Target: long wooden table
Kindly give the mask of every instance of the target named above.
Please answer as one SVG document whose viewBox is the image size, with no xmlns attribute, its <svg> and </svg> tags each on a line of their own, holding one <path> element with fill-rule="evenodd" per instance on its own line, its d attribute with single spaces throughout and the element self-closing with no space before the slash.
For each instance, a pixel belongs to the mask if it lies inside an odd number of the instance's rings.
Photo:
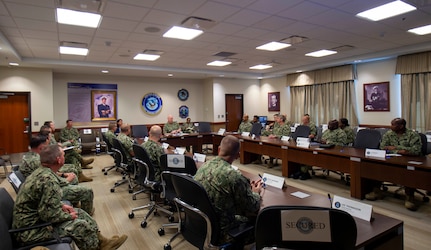
<svg viewBox="0 0 431 250">
<path fill-rule="evenodd" d="M 372 214 L 374 219 L 372 222 L 365 221 L 354 217 L 357 227 L 357 236 L 356 249 L 403 249 L 403 222 L 399 220 L 376 213 Z M 321 207 L 331 207 L 331 204 L 327 196 L 312 193 L 290 186 L 282 189 L 278 189 L 270 186 L 267 186 L 263 191 L 261 209 L 268 206 L 279 205 L 312 206 Z M 309 194 L 311 196 L 301 199 L 290 194 L 298 191 Z M 259 178 L 245 171 L 241 171 L 243 175 L 252 180 Z"/>
</svg>

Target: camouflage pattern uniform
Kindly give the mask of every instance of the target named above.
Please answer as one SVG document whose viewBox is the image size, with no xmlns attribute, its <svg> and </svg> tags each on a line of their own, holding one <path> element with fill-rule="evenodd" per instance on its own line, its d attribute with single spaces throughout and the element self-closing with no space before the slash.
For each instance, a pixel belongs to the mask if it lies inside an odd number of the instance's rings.
<svg viewBox="0 0 431 250">
<path fill-rule="evenodd" d="M 57 232 L 60 237 L 68 236 L 72 238 L 80 250 L 95 249 L 99 249 L 98 231 L 98 227 L 95 221 L 83 210 L 75 208 L 79 217 L 73 220 L 70 214 L 62 210 L 62 191 L 59 182 L 59 177 L 48 168 L 40 167 L 31 174 L 22 185 L 16 199 L 13 214 L 13 228 L 19 228 L 31 226 L 45 222 L 53 222 L 53 229 Z M 47 226 L 39 229 L 35 229 L 15 234 L 15 239 L 19 242 L 28 242 L 39 241 L 53 238 L 53 234 Z"/>
<path fill-rule="evenodd" d="M 65 173 L 68 172 L 75 173 L 78 177 L 82 172 L 81 164 L 82 157 L 78 152 L 73 149 L 69 149 L 69 150 L 64 151 L 65 155 L 65 163 L 61 169 L 60 170 Z M 49 144 L 52 145 L 57 144 L 57 142 L 54 135 L 52 133 L 50 136 L 50 140 Z M 64 142 L 66 143 L 62 143 L 62 146 L 71 146 L 71 142 Z"/>
<path fill-rule="evenodd" d="M 283 136 L 289 136 L 291 134 L 291 130 L 289 122 L 284 124 L 278 124 L 278 127 L 274 126 L 274 128 L 272 132 L 272 134 L 277 136 L 281 138 Z"/>
<path fill-rule="evenodd" d="M 280 126 L 277 122 L 274 122 L 273 127 L 272 129 L 262 131 L 262 136 L 268 136 L 273 133 L 272 132 L 272 131 Z"/>
<path fill-rule="evenodd" d="M 353 144 L 354 140 L 355 140 L 355 136 L 353 130 L 350 126 L 346 126 L 346 128 L 345 126 L 343 130 L 345 133 L 347 138 L 346 140 L 346 144 Z"/>
<path fill-rule="evenodd" d="M 169 123 L 165 123 L 163 129 L 163 134 L 167 134 L 174 130 L 176 130 L 180 128 L 178 123 L 174 121 L 175 122 Z"/>
<path fill-rule="evenodd" d="M 160 157 L 160 156 L 164 154 L 164 150 L 163 147 L 156 142 L 152 140 L 149 140 L 141 144 L 141 145 L 145 150 L 149 156 L 150 160 L 155 169 L 155 181 L 160 181 L 161 179 Z"/>
<path fill-rule="evenodd" d="M 332 130 L 328 129 L 323 133 L 322 138 L 326 143 L 327 144 L 332 144 L 340 146 L 342 146 L 346 145 L 346 143 L 347 137 L 345 133 L 341 128 L 336 128 L 338 129 Z"/>
<path fill-rule="evenodd" d="M 314 123 L 310 121 L 308 125 L 306 125 L 310 127 L 310 133 L 308 134 L 312 135 L 311 134 L 315 136 L 317 135 L 317 128 L 315 124 L 316 123 Z"/>
<path fill-rule="evenodd" d="M 73 127 L 69 128 L 65 127 L 60 131 L 60 141 L 62 142 L 66 142 L 70 140 L 72 140 L 72 145 L 77 146 L 78 146 L 79 140 L 80 135 L 77 129 Z"/>
<path fill-rule="evenodd" d="M 105 132 L 105 134 L 104 134 L 106 138 L 112 146 L 113 144 L 113 139 L 117 137 L 111 130 L 107 130 L 109 131 Z"/>
<path fill-rule="evenodd" d="M 78 179 L 76 176 L 73 181 L 69 183 L 65 178 L 59 177 L 59 184 L 63 192 L 62 198 L 69 201 L 73 204 L 81 203 L 81 208 L 87 212 L 91 213 L 93 208 L 93 201 L 94 195 L 92 189 L 84 186 L 78 186 Z M 37 169 L 41 167 L 40 158 L 39 154 L 32 152 L 27 152 L 23 157 L 22 163 L 19 165 L 19 169 L 23 174 L 26 178 Z M 74 173 L 77 177 L 77 173 L 72 172 L 68 171 L 64 171 L 64 166 L 58 171 L 64 173 Z"/>
<path fill-rule="evenodd" d="M 246 122 L 242 121 L 240 125 L 239 126 L 238 133 L 247 132 L 251 132 L 252 127 L 252 123 L 248 120 Z"/>
<path fill-rule="evenodd" d="M 182 132 L 189 133 L 193 133 L 195 129 L 194 124 L 190 122 L 191 123 L 183 123 L 181 127 Z"/>
<path fill-rule="evenodd" d="M 388 153 L 397 153 L 398 150 L 406 150 L 410 153 L 408 154 L 416 155 L 420 155 L 421 151 L 422 144 L 421 141 L 419 134 L 414 131 L 410 129 L 406 129 L 405 133 L 400 136 L 395 133 L 395 132 L 391 130 L 387 132 L 383 135 L 383 138 L 380 144 L 380 148 L 382 149 L 386 146 L 394 146 L 397 148 L 394 150 L 392 150 Z"/>
<path fill-rule="evenodd" d="M 233 169 L 229 163 L 218 156 L 205 163 L 198 169 L 194 179 L 202 184 L 214 206 L 217 214 L 220 220 L 220 229 L 223 241 L 229 241 L 230 239 L 227 233 L 229 229 L 236 226 L 240 223 L 246 220 L 245 214 L 256 213 L 260 208 L 260 202 L 261 198 L 259 194 L 252 191 L 249 181 L 237 171 Z"/>
<path fill-rule="evenodd" d="M 132 157 L 131 152 L 133 152 L 133 146 L 134 142 L 133 141 L 130 137 L 123 133 L 119 133 L 121 134 L 118 134 L 117 138 L 122 144 L 126 152 L 126 155 L 129 163 L 132 164 Z"/>
</svg>

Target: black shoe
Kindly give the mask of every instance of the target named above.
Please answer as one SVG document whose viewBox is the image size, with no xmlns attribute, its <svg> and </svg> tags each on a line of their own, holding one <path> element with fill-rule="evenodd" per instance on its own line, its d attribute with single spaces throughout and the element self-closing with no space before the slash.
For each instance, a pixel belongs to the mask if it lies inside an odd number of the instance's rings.
<svg viewBox="0 0 431 250">
<path fill-rule="evenodd" d="M 300 176 L 300 180 L 304 180 L 311 179 L 311 175 L 307 172 L 306 173 L 302 173 Z"/>
<path fill-rule="evenodd" d="M 301 173 L 302 172 L 297 172 L 295 173 L 290 175 L 289 178 L 298 179 L 300 177 Z"/>
</svg>

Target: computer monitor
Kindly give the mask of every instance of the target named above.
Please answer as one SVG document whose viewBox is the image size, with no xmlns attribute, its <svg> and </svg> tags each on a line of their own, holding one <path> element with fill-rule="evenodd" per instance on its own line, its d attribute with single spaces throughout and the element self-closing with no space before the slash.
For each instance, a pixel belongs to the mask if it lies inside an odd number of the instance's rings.
<svg viewBox="0 0 431 250">
<path fill-rule="evenodd" d="M 267 122 L 267 116 L 259 116 L 259 121 L 262 125 L 262 127 L 265 127 Z"/>
</svg>

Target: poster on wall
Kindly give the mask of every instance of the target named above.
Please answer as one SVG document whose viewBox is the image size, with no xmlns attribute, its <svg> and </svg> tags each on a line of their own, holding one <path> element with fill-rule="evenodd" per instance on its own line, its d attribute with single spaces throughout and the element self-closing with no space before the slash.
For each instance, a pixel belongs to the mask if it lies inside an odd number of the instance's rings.
<svg viewBox="0 0 431 250">
<path fill-rule="evenodd" d="M 115 120 L 116 120 L 116 92 L 114 91 L 105 91 L 93 90 L 91 91 L 92 95 L 92 121 Z"/>
<path fill-rule="evenodd" d="M 68 83 L 67 95 L 68 111 L 67 118 L 71 119 L 75 122 L 86 122 L 110 120 L 115 120 L 117 116 L 117 84 L 108 84 L 86 83 Z M 102 99 L 105 93 L 106 103 L 109 107 L 110 112 L 105 111 L 105 113 L 102 118 L 98 112 L 98 105 L 103 103 Z"/>
<path fill-rule="evenodd" d="M 280 92 L 269 92 L 268 95 L 268 111 L 280 111 Z"/>
<path fill-rule="evenodd" d="M 382 82 L 378 83 L 372 83 L 364 84 L 364 110 L 365 112 L 370 111 L 390 111 L 390 103 L 389 86 L 389 82 Z"/>
</svg>

